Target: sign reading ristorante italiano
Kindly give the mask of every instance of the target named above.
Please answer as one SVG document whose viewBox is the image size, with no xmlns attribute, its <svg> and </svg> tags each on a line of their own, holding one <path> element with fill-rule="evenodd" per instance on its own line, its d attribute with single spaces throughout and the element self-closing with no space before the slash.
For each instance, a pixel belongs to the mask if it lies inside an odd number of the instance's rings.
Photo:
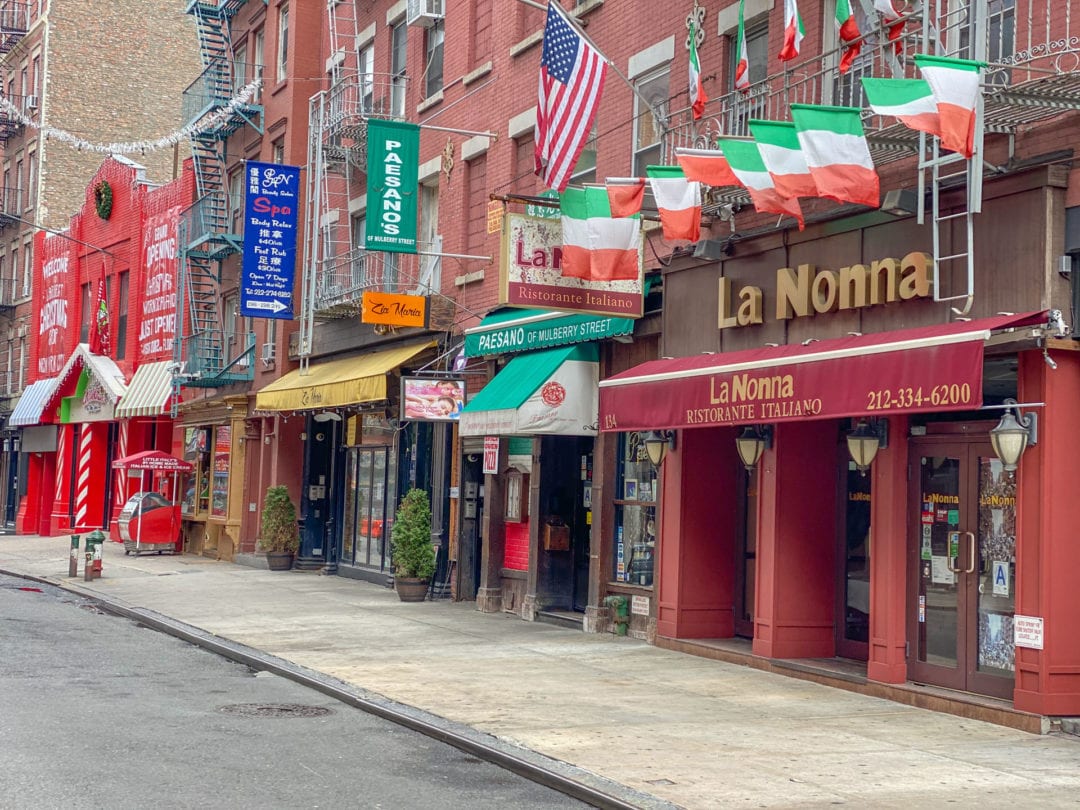
<svg viewBox="0 0 1080 810">
<path fill-rule="evenodd" d="M 900 259 L 886 258 L 873 261 L 869 265 L 855 264 L 835 271 L 807 264 L 799 265 L 797 269 L 781 268 L 776 271 L 776 292 L 773 312 L 777 321 L 843 310 L 859 309 L 893 302 L 929 297 L 933 291 L 933 257 L 924 252 L 913 252 Z M 718 328 L 763 324 L 766 304 L 763 288 L 747 284 L 739 290 L 737 300 L 733 297 L 731 279 L 722 277 L 719 282 Z"/>
</svg>

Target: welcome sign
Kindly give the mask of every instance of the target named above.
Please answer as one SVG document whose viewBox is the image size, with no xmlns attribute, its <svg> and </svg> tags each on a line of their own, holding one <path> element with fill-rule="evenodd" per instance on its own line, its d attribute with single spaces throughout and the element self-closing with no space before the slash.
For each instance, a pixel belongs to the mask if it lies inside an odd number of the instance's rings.
<svg viewBox="0 0 1080 810">
<path fill-rule="evenodd" d="M 365 249 L 402 253 L 417 253 L 417 211 L 419 136 L 419 126 L 410 123 L 368 119 L 368 157 L 367 161 L 368 199 L 365 241 Z"/>
</svg>

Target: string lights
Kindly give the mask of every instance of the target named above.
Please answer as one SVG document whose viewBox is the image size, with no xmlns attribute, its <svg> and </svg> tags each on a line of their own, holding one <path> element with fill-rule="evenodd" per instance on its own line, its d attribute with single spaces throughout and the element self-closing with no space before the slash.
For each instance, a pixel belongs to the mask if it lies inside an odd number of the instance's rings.
<svg viewBox="0 0 1080 810">
<path fill-rule="evenodd" d="M 0 96 L 0 111 L 25 126 L 36 130 L 48 140 L 55 140 L 69 145 L 80 151 L 95 152 L 105 154 L 142 154 L 172 147 L 193 137 L 213 129 L 224 123 L 252 100 L 262 85 L 261 79 L 256 79 L 241 89 L 226 105 L 166 136 L 153 140 L 96 144 L 63 130 L 47 126 L 42 126 L 27 116 L 6 98 Z"/>
</svg>

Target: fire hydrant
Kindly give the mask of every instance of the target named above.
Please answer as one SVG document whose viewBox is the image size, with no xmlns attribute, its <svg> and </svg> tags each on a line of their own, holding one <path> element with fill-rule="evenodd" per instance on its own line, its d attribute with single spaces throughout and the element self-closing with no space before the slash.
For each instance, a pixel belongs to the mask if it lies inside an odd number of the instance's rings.
<svg viewBox="0 0 1080 810">
<path fill-rule="evenodd" d="M 95 530 L 86 536 L 86 563 L 84 571 L 84 581 L 90 581 L 101 576 L 102 572 L 102 564 L 103 546 L 106 538 L 103 532 L 99 530 Z"/>
<path fill-rule="evenodd" d="M 614 610 L 614 615 L 612 619 L 615 629 L 615 634 L 619 636 L 626 636 L 630 620 L 629 615 L 629 604 L 626 596 L 619 594 L 607 595 L 603 601 L 605 606 Z"/>
</svg>

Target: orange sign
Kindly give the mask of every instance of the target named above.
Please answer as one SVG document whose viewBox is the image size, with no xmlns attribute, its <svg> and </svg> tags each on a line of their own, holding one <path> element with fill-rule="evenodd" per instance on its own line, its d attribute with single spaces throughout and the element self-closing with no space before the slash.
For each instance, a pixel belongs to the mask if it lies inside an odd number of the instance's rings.
<svg viewBox="0 0 1080 810">
<path fill-rule="evenodd" d="M 397 326 L 426 327 L 426 298 L 422 296 L 405 295 L 370 291 L 364 291 L 362 298 L 361 322 L 365 323 Z"/>
</svg>

